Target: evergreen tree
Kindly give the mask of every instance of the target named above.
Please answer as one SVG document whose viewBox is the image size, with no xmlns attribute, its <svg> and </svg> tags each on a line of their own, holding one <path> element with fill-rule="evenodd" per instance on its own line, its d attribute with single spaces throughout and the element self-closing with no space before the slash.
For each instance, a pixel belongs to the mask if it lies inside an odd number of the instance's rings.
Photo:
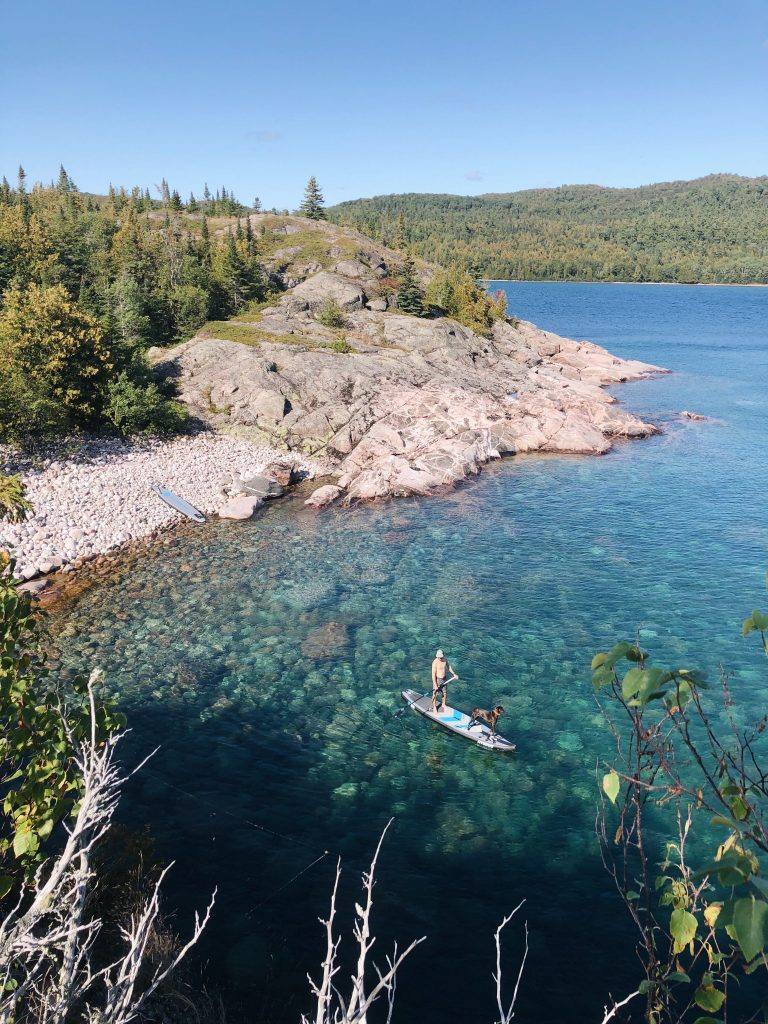
<svg viewBox="0 0 768 1024">
<path fill-rule="evenodd" d="M 424 316 L 423 294 L 416 276 L 414 261 L 410 255 L 405 259 L 400 276 L 397 294 L 397 306 L 403 312 L 417 316 Z"/>
<path fill-rule="evenodd" d="M 144 195 L 144 199 L 146 204 L 148 204 L 148 208 L 151 208 L 151 196 L 148 188 L 145 188 Z"/>
<path fill-rule="evenodd" d="M 160 185 L 160 190 L 159 188 L 162 203 L 166 208 L 169 204 L 171 199 L 169 186 L 167 180 L 163 178 Z"/>
<path fill-rule="evenodd" d="M 262 208 L 262 205 L 259 197 L 255 197 L 253 201 L 252 208 L 254 212 L 261 212 Z"/>
<path fill-rule="evenodd" d="M 199 208 L 199 205 L 193 193 L 191 191 L 187 207 L 188 212 L 193 213 L 198 212 Z"/>
<path fill-rule="evenodd" d="M 9 183 L 6 177 L 4 175 L 0 187 L 0 205 L 11 205 L 12 201 L 12 194 Z"/>
<path fill-rule="evenodd" d="M 60 165 L 56 188 L 61 193 L 66 194 L 76 190 L 73 182 L 66 171 L 62 164 Z"/>
<path fill-rule="evenodd" d="M 19 165 L 17 176 L 17 181 L 19 194 L 21 195 L 25 194 L 26 173 L 23 166 Z"/>
<path fill-rule="evenodd" d="M 182 205 L 180 197 L 178 191 L 174 189 L 170 196 L 169 203 L 170 210 L 171 209 L 178 212 L 182 209 Z"/>
<path fill-rule="evenodd" d="M 204 185 L 203 198 L 206 203 L 210 203 L 212 198 L 210 190 L 206 182 Z"/>
<path fill-rule="evenodd" d="M 304 198 L 300 207 L 299 212 L 308 219 L 317 220 L 325 219 L 324 198 L 319 186 L 314 176 L 311 176 L 308 181 L 304 193 Z"/>
</svg>

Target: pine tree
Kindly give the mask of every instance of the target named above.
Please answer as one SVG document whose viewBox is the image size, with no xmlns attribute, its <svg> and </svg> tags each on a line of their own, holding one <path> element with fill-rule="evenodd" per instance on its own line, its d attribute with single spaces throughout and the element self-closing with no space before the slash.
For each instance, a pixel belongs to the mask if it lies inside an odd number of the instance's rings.
<svg viewBox="0 0 768 1024">
<path fill-rule="evenodd" d="M 206 203 L 210 203 L 212 198 L 210 190 L 206 182 L 204 185 L 203 199 Z"/>
<path fill-rule="evenodd" d="M 418 316 L 424 316 L 423 295 L 416 276 L 414 262 L 410 255 L 405 259 L 401 273 L 397 295 L 397 306 L 403 312 Z"/>
<path fill-rule="evenodd" d="M 26 194 L 25 193 L 26 173 L 23 166 L 19 165 L 17 177 L 18 189 L 20 195 Z"/>
<path fill-rule="evenodd" d="M 66 194 L 71 190 L 71 181 L 63 165 L 60 164 L 59 172 L 57 182 L 55 187 L 60 192 Z"/>
<path fill-rule="evenodd" d="M 182 209 L 182 205 L 180 197 L 178 191 L 174 189 L 170 197 L 169 202 L 169 208 L 175 211 L 179 211 Z"/>
<path fill-rule="evenodd" d="M 259 197 L 255 197 L 253 201 L 252 207 L 253 211 L 258 213 L 262 211 L 262 205 Z"/>
<path fill-rule="evenodd" d="M 191 191 L 187 207 L 188 212 L 193 213 L 199 211 L 199 205 L 193 193 Z"/>
<path fill-rule="evenodd" d="M 309 219 L 316 220 L 325 219 L 324 198 L 317 181 L 313 175 L 309 179 L 305 188 L 304 198 L 299 210 L 301 214 Z"/>
<path fill-rule="evenodd" d="M 150 193 L 148 188 L 145 188 L 144 194 L 144 198 L 145 202 L 151 206 L 151 198 Z"/>
<path fill-rule="evenodd" d="M 6 177 L 4 175 L 0 187 L 0 205 L 10 206 L 12 203 L 12 194 L 9 183 Z"/>
</svg>

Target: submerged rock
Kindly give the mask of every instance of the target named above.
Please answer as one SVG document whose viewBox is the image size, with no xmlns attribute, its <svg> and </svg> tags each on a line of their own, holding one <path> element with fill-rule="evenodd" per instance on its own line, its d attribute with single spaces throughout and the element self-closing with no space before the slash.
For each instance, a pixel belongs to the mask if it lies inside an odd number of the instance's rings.
<svg viewBox="0 0 768 1024">
<path fill-rule="evenodd" d="M 218 513 L 219 517 L 223 519 L 236 520 L 243 520 L 250 519 L 253 515 L 256 509 L 263 504 L 263 498 L 251 495 L 242 496 L 231 498 L 223 505 L 219 508 Z"/>
</svg>

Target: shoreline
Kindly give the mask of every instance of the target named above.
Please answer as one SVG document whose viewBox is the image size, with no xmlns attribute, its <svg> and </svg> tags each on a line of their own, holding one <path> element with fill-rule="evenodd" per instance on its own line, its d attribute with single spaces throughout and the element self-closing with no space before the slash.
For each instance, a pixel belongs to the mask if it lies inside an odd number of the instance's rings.
<svg viewBox="0 0 768 1024">
<path fill-rule="evenodd" d="M 493 278 L 476 278 L 482 284 L 506 283 L 519 284 L 559 284 L 568 285 L 572 284 L 585 285 L 631 285 L 677 287 L 704 287 L 715 288 L 719 287 L 760 288 L 768 288 L 768 282 L 694 282 L 640 281 L 607 281 L 560 279 L 515 279 Z"/>
<path fill-rule="evenodd" d="M 286 484 L 293 471 L 313 479 L 320 467 L 314 460 L 222 433 L 207 430 L 166 439 L 129 439 L 87 436 L 59 439 L 27 451 L 0 448 L 0 469 L 22 477 L 32 509 L 20 523 L 0 522 L 0 546 L 9 549 L 16 561 L 15 577 L 27 583 L 61 572 L 70 573 L 105 556 L 164 532 L 168 527 L 186 520 L 151 489 L 156 482 L 168 487 L 208 516 L 218 512 L 224 515 L 232 493 L 255 494 L 239 484 L 260 474 L 269 466 L 281 467 Z M 263 498 L 247 497 L 251 514 Z"/>
</svg>

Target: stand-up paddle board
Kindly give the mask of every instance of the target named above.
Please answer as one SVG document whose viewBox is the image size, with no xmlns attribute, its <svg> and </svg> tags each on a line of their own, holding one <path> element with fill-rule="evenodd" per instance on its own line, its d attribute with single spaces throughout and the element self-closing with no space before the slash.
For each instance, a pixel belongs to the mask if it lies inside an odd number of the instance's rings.
<svg viewBox="0 0 768 1024">
<path fill-rule="evenodd" d="M 202 523 L 206 522 L 205 516 L 196 508 L 184 499 L 178 496 L 168 489 L 159 485 L 153 485 L 152 488 L 157 495 L 167 504 L 182 514 L 198 523 Z"/>
<path fill-rule="evenodd" d="M 421 714 L 452 732 L 476 743 L 485 749 L 507 752 L 516 750 L 516 745 L 504 737 L 493 733 L 486 723 L 472 723 L 468 715 L 447 705 L 444 712 L 432 712 L 431 696 L 420 696 L 417 691 L 408 689 L 402 692 L 402 697 L 413 708 Z"/>
</svg>

